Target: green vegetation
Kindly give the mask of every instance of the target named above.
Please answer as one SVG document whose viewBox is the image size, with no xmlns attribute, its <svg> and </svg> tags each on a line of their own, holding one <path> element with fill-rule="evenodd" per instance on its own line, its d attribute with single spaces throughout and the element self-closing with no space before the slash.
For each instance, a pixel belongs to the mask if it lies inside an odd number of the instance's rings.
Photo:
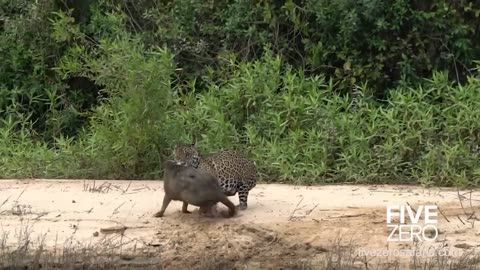
<svg viewBox="0 0 480 270">
<path fill-rule="evenodd" d="M 480 178 L 480 78 L 475 60 L 480 59 L 480 4 L 469 1 L 408 1 L 404 0 L 340 1 L 309 0 L 276 2 L 264 1 L 136 1 L 114 0 L 56 1 L 0 0 L 0 172 L 0 177 L 140 179 L 159 178 L 162 172 L 161 164 L 176 143 L 190 142 L 196 137 L 201 151 L 212 152 L 222 148 L 244 149 L 255 160 L 267 180 L 307 183 L 349 182 L 366 183 L 419 183 L 427 185 L 479 185 Z"/>
</svg>

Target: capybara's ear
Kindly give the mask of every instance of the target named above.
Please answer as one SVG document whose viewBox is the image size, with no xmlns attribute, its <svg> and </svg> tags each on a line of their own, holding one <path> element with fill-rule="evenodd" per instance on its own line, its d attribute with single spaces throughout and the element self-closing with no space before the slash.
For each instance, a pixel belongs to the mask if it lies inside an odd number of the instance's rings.
<svg viewBox="0 0 480 270">
<path fill-rule="evenodd" d="M 164 166 L 165 167 L 170 166 L 177 163 L 175 162 L 177 161 L 169 160 L 165 160 L 163 164 Z"/>
</svg>

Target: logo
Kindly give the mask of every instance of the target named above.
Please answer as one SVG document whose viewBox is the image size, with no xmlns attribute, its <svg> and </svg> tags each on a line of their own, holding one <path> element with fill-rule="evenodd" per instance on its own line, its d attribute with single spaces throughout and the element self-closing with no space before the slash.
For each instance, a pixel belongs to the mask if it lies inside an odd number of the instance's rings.
<svg viewBox="0 0 480 270">
<path fill-rule="evenodd" d="M 421 205 L 415 210 L 410 207 L 410 205 L 395 205 L 386 207 L 387 215 L 387 228 L 392 229 L 386 241 L 435 241 L 438 236 L 437 220 L 433 218 L 437 216 L 437 205 Z M 399 217 L 399 222 L 393 225 L 392 217 Z"/>
</svg>

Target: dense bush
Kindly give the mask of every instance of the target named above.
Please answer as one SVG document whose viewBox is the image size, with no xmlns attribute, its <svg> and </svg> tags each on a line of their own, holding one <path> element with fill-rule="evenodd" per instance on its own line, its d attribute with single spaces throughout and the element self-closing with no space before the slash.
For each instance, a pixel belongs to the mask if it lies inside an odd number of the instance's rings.
<svg viewBox="0 0 480 270">
<path fill-rule="evenodd" d="M 267 54 L 264 58 L 258 61 L 239 64 L 230 69 L 235 70 L 226 81 L 211 84 L 208 91 L 198 96 L 198 100 L 191 97 L 176 121 L 191 129 L 194 136 L 203 136 L 199 145 L 204 151 L 212 151 L 227 146 L 247 147 L 263 172 L 276 178 L 294 180 L 305 183 L 345 181 L 364 182 L 384 182 L 438 184 L 446 185 L 457 184 L 478 184 L 479 178 L 480 111 L 475 104 L 480 104 L 480 77 L 471 77 L 466 86 L 455 86 L 449 81 L 446 73 L 434 73 L 433 79 L 416 88 L 400 88 L 390 92 L 386 103 L 380 103 L 371 96 L 367 86 L 358 87 L 354 96 L 342 96 L 335 92 L 332 83 L 319 76 L 311 77 L 290 68 L 281 69 L 280 59 Z"/>
<path fill-rule="evenodd" d="M 479 155 L 480 133 L 480 76 L 473 69 L 480 52 L 479 25 L 480 3 L 469 1 L 325 1 L 321 0 L 287 1 L 281 5 L 267 1 L 129 1 L 121 0 L 57 1 L 16 1 L 0 0 L 0 52 L 4 59 L 0 64 L 0 135 L 0 172 L 2 177 L 73 177 L 142 179 L 160 177 L 162 163 L 176 143 L 197 139 L 201 151 L 210 152 L 223 148 L 237 148 L 248 152 L 268 179 L 306 183 L 333 182 L 385 182 L 448 185 L 478 184 L 480 173 Z"/>
<path fill-rule="evenodd" d="M 205 73 L 207 68 L 218 63 L 218 56 L 222 56 L 225 51 L 235 52 L 241 59 L 258 59 L 263 53 L 264 45 L 271 44 L 273 52 L 280 55 L 282 60 L 296 67 L 301 67 L 310 75 L 325 74 L 334 79 L 337 91 L 349 91 L 353 85 L 368 81 L 372 91 L 379 97 L 385 97 L 386 89 L 395 85 L 398 80 L 413 82 L 421 78 L 430 76 L 433 70 L 447 70 L 453 79 L 464 82 L 475 59 L 480 57 L 480 1 L 466 1 L 424 0 L 420 1 L 394 0 L 354 0 L 332 1 L 325 0 L 269 1 L 201 1 L 182 0 L 170 1 L 142 1 L 106 0 L 106 5 L 112 7 L 120 6 L 127 14 L 131 14 L 128 26 L 131 31 L 141 32 L 147 44 L 166 44 L 175 51 L 177 63 L 185 70 L 185 75 L 191 78 Z"/>
</svg>

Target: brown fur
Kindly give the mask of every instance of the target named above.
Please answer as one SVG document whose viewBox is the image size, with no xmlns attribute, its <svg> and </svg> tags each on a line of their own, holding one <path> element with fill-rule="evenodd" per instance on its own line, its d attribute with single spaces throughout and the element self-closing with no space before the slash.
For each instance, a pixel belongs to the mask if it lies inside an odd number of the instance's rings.
<svg viewBox="0 0 480 270">
<path fill-rule="evenodd" d="M 163 201 L 161 210 L 154 215 L 154 217 L 162 217 L 167 207 L 172 200 L 183 201 L 182 210 L 183 213 L 192 213 L 187 210 L 188 204 L 190 204 L 201 207 L 199 211 L 202 214 L 208 214 L 213 206 L 220 202 L 227 206 L 229 209 L 228 217 L 233 217 L 236 213 L 236 207 L 227 197 L 223 192 L 216 177 L 208 172 L 196 169 L 174 161 L 169 160 L 164 163 L 164 189 L 165 195 Z"/>
</svg>

